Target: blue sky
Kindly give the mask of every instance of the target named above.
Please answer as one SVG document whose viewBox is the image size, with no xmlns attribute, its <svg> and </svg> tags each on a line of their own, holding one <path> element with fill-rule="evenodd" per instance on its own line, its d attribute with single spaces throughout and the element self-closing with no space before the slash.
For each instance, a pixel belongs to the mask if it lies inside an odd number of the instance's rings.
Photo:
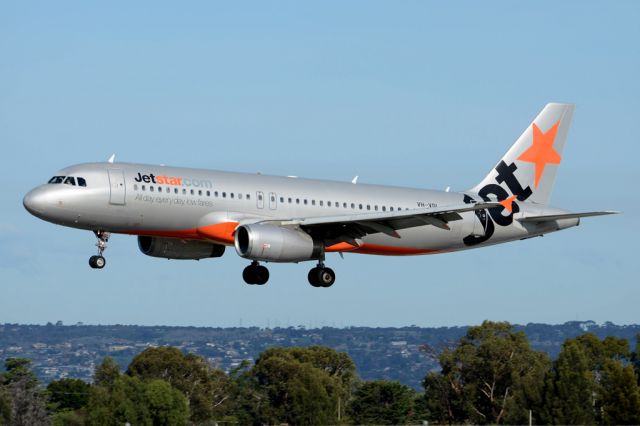
<svg viewBox="0 0 640 426">
<path fill-rule="evenodd" d="M 640 296 L 638 251 L 640 155 L 636 125 L 640 117 L 640 2 L 292 2 L 77 2 L 3 2 L 0 6 L 0 132 L 3 192 L 0 234 L 0 322 L 40 323 L 59 320 L 66 322 L 216 326 L 407 326 L 471 325 L 489 319 L 519 323 L 585 320 L 637 323 Z M 262 287 L 244 285 L 240 274 L 246 263 L 230 248 L 222 259 L 202 261 L 169 261 L 142 256 L 132 236 L 113 236 L 107 251 L 107 269 L 91 271 L 86 260 L 95 250 L 92 233 L 52 225 L 29 215 L 22 207 L 22 195 L 66 165 L 105 160 L 115 151 L 118 160 L 343 180 L 359 175 L 361 182 L 465 190 L 482 178 L 541 109 L 550 100 L 578 104 L 552 199 L 555 206 L 578 211 L 608 209 L 624 210 L 624 215 L 584 220 L 580 227 L 527 241 L 445 255 L 396 258 L 354 255 L 327 258 L 338 278 L 332 289 L 314 289 L 305 281 L 310 264 L 271 265 L 271 282 Z"/>
</svg>

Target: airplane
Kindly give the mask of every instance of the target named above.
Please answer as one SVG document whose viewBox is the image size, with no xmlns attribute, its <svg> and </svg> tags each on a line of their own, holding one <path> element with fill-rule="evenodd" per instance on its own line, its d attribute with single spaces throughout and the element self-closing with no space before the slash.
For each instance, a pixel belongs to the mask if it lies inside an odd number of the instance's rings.
<svg viewBox="0 0 640 426">
<path fill-rule="evenodd" d="M 247 284 L 263 285 L 269 280 L 269 270 L 259 262 L 318 262 L 308 273 L 308 282 L 315 287 L 330 287 L 335 281 L 335 272 L 325 265 L 325 255 L 332 252 L 383 255 L 419 255 L 451 252 L 530 238 L 577 226 L 581 218 L 618 213 L 613 211 L 571 212 L 549 206 L 550 198 L 574 110 L 573 104 L 548 103 L 481 182 L 467 191 L 459 192 L 428 190 L 357 183 L 357 177 L 350 182 L 344 182 L 151 165 L 115 162 L 113 155 L 108 161 L 75 165 L 60 170 L 46 183 L 28 192 L 23 199 L 24 208 L 36 217 L 59 225 L 93 231 L 97 238 L 98 253 L 88 260 L 92 268 L 101 269 L 107 264 L 103 254 L 112 233 L 136 235 L 140 251 L 149 256 L 171 259 L 201 259 L 222 257 L 227 246 L 234 246 L 238 255 L 250 261 L 242 275 Z"/>
</svg>

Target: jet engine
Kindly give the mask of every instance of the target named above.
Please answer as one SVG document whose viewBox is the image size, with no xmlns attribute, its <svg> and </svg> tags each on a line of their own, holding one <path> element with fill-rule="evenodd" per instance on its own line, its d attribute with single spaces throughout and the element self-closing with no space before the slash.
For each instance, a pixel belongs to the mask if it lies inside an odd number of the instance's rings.
<svg viewBox="0 0 640 426">
<path fill-rule="evenodd" d="M 235 239 L 235 247 L 238 254 L 242 257 L 253 260 L 276 262 L 296 262 L 316 259 L 320 257 L 322 246 L 320 242 L 313 240 L 311 236 L 300 230 L 265 224 L 240 225 L 236 230 Z"/>
<path fill-rule="evenodd" d="M 226 246 L 203 241 L 191 240 L 187 240 L 176 238 L 155 237 L 145 236 L 138 236 L 138 245 L 141 252 L 149 256 L 170 259 L 185 259 L 198 260 L 204 258 L 208 258 L 221 257 L 224 253 Z"/>
</svg>

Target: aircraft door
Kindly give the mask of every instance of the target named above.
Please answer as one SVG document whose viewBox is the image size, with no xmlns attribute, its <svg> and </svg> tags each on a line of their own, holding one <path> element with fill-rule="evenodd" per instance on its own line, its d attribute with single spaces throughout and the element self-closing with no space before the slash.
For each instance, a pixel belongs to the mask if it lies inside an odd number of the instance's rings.
<svg viewBox="0 0 640 426">
<path fill-rule="evenodd" d="M 270 192 L 272 193 L 269 193 L 269 207 L 271 210 L 275 210 L 277 207 L 277 200 L 276 195 L 274 192 Z"/>
<path fill-rule="evenodd" d="M 264 207 L 264 195 L 262 191 L 257 191 L 256 196 L 257 204 L 257 208 L 259 209 L 263 209 Z"/>
<path fill-rule="evenodd" d="M 109 169 L 108 174 L 110 186 L 110 204 L 119 205 L 125 205 L 125 196 L 126 192 L 125 185 L 124 173 L 122 169 Z"/>
</svg>

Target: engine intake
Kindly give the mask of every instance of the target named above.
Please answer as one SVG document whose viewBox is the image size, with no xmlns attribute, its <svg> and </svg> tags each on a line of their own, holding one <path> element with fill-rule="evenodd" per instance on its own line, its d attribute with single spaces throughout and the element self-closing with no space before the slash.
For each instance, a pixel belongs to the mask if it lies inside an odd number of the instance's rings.
<svg viewBox="0 0 640 426">
<path fill-rule="evenodd" d="M 221 257 L 224 253 L 226 246 L 202 241 L 173 238 L 142 236 L 138 236 L 138 245 L 141 252 L 149 256 L 170 259 L 183 259 L 196 260 L 204 258 L 210 258 Z"/>
<path fill-rule="evenodd" d="M 253 260 L 276 262 L 296 262 L 319 259 L 322 248 L 321 243 L 313 240 L 311 236 L 300 230 L 264 224 L 251 224 L 237 227 L 235 237 L 235 247 L 238 254 L 242 257 Z"/>
</svg>

